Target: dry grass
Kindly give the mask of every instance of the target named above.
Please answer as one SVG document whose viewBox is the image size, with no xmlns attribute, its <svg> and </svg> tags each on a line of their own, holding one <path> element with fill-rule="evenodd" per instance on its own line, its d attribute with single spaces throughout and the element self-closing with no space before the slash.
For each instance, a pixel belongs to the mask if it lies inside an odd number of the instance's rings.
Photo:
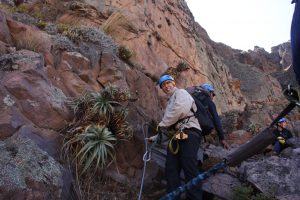
<svg viewBox="0 0 300 200">
<path fill-rule="evenodd" d="M 21 37 L 21 34 L 14 34 L 12 33 L 13 40 L 17 50 L 25 49 L 30 50 L 36 52 L 45 52 L 50 50 L 50 46 L 47 44 L 50 44 L 49 39 L 47 36 L 41 33 L 42 34 L 35 34 L 34 35 L 33 30 L 26 30 L 22 35 Z"/>
</svg>

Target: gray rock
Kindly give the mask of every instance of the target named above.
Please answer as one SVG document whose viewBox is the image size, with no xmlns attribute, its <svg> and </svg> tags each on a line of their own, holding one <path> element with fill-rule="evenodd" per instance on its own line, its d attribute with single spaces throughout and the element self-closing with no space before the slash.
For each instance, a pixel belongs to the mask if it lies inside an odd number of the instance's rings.
<svg viewBox="0 0 300 200">
<path fill-rule="evenodd" d="M 32 141 L 27 138 L 18 136 L 14 136 L 6 140 L 0 142 L 0 191 L 1 189 L 0 199 L 50 199 L 56 200 L 61 199 L 62 195 L 63 180 L 62 179 L 62 166 L 45 152 L 39 149 Z"/>
<path fill-rule="evenodd" d="M 243 177 L 261 191 L 266 194 L 278 197 L 288 196 L 292 195 L 296 197 L 295 199 L 300 199 L 300 186 L 299 188 L 300 180 L 300 166 L 299 149 L 286 148 L 279 156 L 265 157 L 259 160 L 250 160 L 246 162 L 243 162 L 239 170 Z"/>
<path fill-rule="evenodd" d="M 233 191 L 232 189 L 236 187 L 241 185 L 240 181 L 236 178 L 228 174 L 220 173 L 217 174 L 213 176 L 212 176 L 205 181 L 203 182 L 202 189 L 207 192 L 211 193 L 223 199 L 231 199 L 233 195 Z"/>
</svg>

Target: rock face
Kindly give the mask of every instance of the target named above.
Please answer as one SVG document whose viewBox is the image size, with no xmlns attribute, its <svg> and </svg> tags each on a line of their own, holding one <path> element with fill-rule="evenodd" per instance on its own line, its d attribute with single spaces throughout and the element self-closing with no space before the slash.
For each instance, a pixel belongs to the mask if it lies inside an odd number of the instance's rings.
<svg viewBox="0 0 300 200">
<path fill-rule="evenodd" d="M 11 185 L 1 185 L 1 197 L 10 197 L 15 200 L 24 195 L 28 199 L 68 199 L 70 176 L 61 183 L 62 167 L 58 165 L 62 137 L 58 132 L 73 120 L 73 114 L 66 102 L 71 97 L 77 97 L 89 91 L 98 91 L 110 84 L 129 90 L 135 101 L 125 104 L 129 110 L 128 119 L 134 130 L 133 140 L 120 142 L 116 147 L 118 169 L 111 167 L 106 174 L 119 182 L 138 187 L 143 167 L 142 156 L 144 152 L 143 129 L 146 123 L 154 125 L 161 119 L 167 99 L 156 83 L 160 75 L 167 71 L 174 73 L 178 87 L 182 88 L 207 82 L 212 83 L 216 89 L 216 104 L 230 144 L 241 144 L 245 142 L 261 129 L 269 124 L 288 102 L 281 93 L 283 87 L 295 82 L 291 68 L 287 69 L 291 61 L 290 44 L 286 43 L 275 46 L 270 54 L 259 47 L 247 52 L 230 48 L 224 44 L 212 41 L 204 29 L 196 22 L 184 1 L 98 0 L 70 1 L 48 0 L 46 1 L 0 1 L 7 6 L 0 7 L 0 101 L 0 138 L 3 148 L 0 165 L 6 166 L 6 161 L 11 163 L 9 170 L 18 174 L 11 176 L 7 173 L 1 174 L 0 182 L 9 181 Z M 232 184 L 238 184 L 238 180 L 225 174 L 205 185 L 206 190 L 220 197 L 222 192 L 214 183 L 228 184 L 224 180 L 230 179 Z M 151 186 L 153 180 L 159 176 L 161 164 L 152 163 L 146 177 L 146 187 Z M 299 136 L 299 113 L 295 111 L 288 116 L 292 121 L 290 128 Z M 129 59 L 122 58 L 119 53 L 121 45 L 132 53 Z M 10 140 L 21 145 L 17 152 L 14 148 L 6 148 Z M 231 199 L 228 185 L 223 187 L 224 199 Z M 42 167 L 34 171 L 30 171 L 31 161 Z M 283 191 L 278 190 L 277 197 L 289 199 Z M 150 127 L 148 135 L 155 134 L 155 127 Z M 297 195 L 298 190 L 290 188 L 290 194 Z M 43 164 L 53 166 L 47 173 L 48 168 L 43 168 Z M 19 160 L 26 162 L 24 166 L 18 165 Z M 212 135 L 210 142 L 218 144 Z M 179 70 L 180 66 L 187 66 L 186 70 Z M 16 4 L 19 9 L 9 9 Z M 66 195 L 62 196 L 62 184 Z M 268 190 L 258 187 L 263 193 Z M 17 153 L 26 151 L 28 155 Z M 42 155 L 33 159 L 35 154 Z M 253 182 L 249 175 L 248 181 Z M 19 177 L 17 180 L 10 177 Z M 258 186 L 260 180 L 256 179 Z"/>
<path fill-rule="evenodd" d="M 238 86 L 228 73 L 228 69 L 221 60 L 222 58 L 213 52 L 212 47 L 208 44 L 206 40 L 210 41 L 205 31 L 199 32 L 194 31 L 199 25 L 196 24 L 184 1 L 172 2 L 162 1 L 136 2 L 125 1 L 115 2 L 113 1 L 110 9 L 113 9 L 113 13 L 106 21 L 103 25 L 103 30 L 109 34 L 116 42 L 124 45 L 136 52 L 131 61 L 138 64 L 143 67 L 143 71 L 148 74 L 157 78 L 170 67 L 176 67 L 182 61 L 186 62 L 191 69 L 179 76 L 177 80 L 180 87 L 186 87 L 192 85 L 198 85 L 208 81 L 212 82 L 217 89 L 217 94 L 218 105 L 221 111 L 227 111 L 232 109 L 243 110 L 244 103 Z M 125 5 L 127 9 L 122 9 Z"/>
<path fill-rule="evenodd" d="M 53 199 L 60 199 L 63 197 L 62 193 L 63 191 L 62 166 L 45 152 L 40 150 L 30 139 L 19 136 L 14 136 L 6 140 L 0 142 L 0 165 L 1 169 L 0 176 L 0 192 L 1 190 L 0 199 L 30 199 L 34 200 Z"/>
<path fill-rule="evenodd" d="M 276 196 L 277 199 L 300 199 L 300 190 L 298 186 L 300 182 L 299 170 L 300 162 L 299 158 L 300 148 L 286 148 L 279 157 L 275 156 L 270 157 L 266 158 L 256 161 L 252 161 L 244 162 L 240 168 L 243 177 L 261 191 L 266 194 Z"/>
</svg>

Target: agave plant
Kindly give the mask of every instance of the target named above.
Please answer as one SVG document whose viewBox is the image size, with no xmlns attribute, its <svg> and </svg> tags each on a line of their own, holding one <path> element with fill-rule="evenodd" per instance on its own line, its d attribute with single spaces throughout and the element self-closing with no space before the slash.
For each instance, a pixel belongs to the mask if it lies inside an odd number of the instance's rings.
<svg viewBox="0 0 300 200">
<path fill-rule="evenodd" d="M 89 108 L 91 105 L 92 104 L 91 99 L 91 95 L 90 93 L 86 93 L 83 95 L 72 99 L 67 102 L 71 108 L 72 108 L 74 113 L 78 120 L 79 119 L 83 117 L 88 115 Z"/>
<path fill-rule="evenodd" d="M 131 100 L 131 95 L 129 91 L 127 90 L 119 90 L 118 92 L 114 97 L 114 99 L 120 102 L 124 102 L 130 100 Z"/>
<path fill-rule="evenodd" d="M 114 111 L 114 107 L 120 105 L 117 101 L 110 100 L 112 99 L 100 93 L 91 93 L 92 97 L 92 105 L 91 109 L 93 113 L 98 115 L 100 118 L 104 116 L 108 118 L 108 120 L 110 116 Z"/>
<path fill-rule="evenodd" d="M 123 90 L 113 85 L 109 84 L 109 85 L 105 87 L 105 88 L 102 92 L 103 95 L 108 97 L 109 98 L 110 98 L 115 101 L 122 102 L 129 100 L 131 97 L 130 92 L 127 90 Z"/>
<path fill-rule="evenodd" d="M 114 146 L 113 142 L 117 140 L 115 136 L 105 127 L 94 125 L 90 125 L 81 133 L 76 135 L 65 144 L 66 147 L 74 146 L 80 146 L 80 149 L 75 154 L 75 160 L 80 161 L 76 163 L 80 166 L 83 165 L 81 173 L 85 172 L 93 165 L 95 170 L 99 168 L 103 168 L 106 164 L 108 160 L 113 160 L 115 156 L 114 153 Z M 77 149 L 76 147 L 72 149 Z"/>
<path fill-rule="evenodd" d="M 108 98 L 114 99 L 115 94 L 117 93 L 119 89 L 115 86 L 114 85 L 108 84 L 102 91 L 101 93 L 105 96 L 108 96 Z"/>
<path fill-rule="evenodd" d="M 109 124 L 109 128 L 118 138 L 123 139 L 127 139 L 131 138 L 133 134 L 133 130 L 132 129 L 126 121 L 127 114 L 127 110 L 123 109 L 115 112 L 114 112 L 110 120 Z"/>
</svg>

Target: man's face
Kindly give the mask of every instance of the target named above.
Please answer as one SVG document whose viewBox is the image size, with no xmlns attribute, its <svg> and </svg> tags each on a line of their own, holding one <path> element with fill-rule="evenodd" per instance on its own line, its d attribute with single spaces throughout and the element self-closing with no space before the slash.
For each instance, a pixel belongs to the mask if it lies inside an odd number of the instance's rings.
<svg viewBox="0 0 300 200">
<path fill-rule="evenodd" d="M 166 80 L 168 81 L 163 82 L 161 86 L 162 89 L 164 93 L 168 94 L 172 92 L 175 86 L 174 87 L 174 82 L 172 81 Z"/>
<path fill-rule="evenodd" d="M 285 121 L 280 123 L 279 122 L 279 126 L 283 128 L 286 128 L 287 126 L 287 122 Z"/>
</svg>

